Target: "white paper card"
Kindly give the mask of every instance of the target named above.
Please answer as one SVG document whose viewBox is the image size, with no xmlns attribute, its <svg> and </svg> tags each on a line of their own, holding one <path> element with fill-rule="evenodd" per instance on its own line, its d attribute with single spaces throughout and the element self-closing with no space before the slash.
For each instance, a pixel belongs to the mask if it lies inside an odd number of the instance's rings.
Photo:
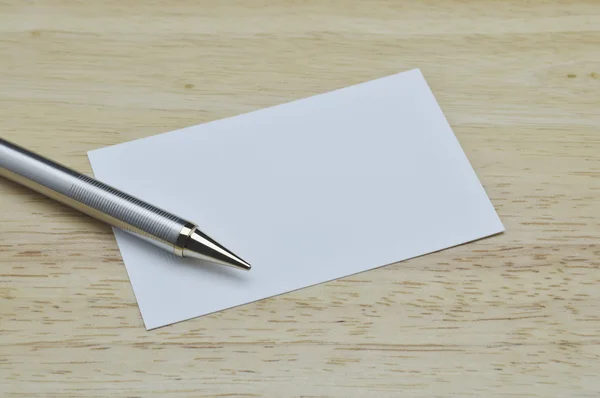
<svg viewBox="0 0 600 398">
<path fill-rule="evenodd" d="M 253 265 L 249 272 L 177 258 L 121 231 L 115 233 L 146 327 L 151 329 L 342 277 L 461 244 L 501 232 L 505 229 L 420 71 L 416 69 L 402 73 L 262 110 L 92 151 L 89 156 L 96 178 L 171 212 L 198 223 L 202 230 Z"/>
</svg>

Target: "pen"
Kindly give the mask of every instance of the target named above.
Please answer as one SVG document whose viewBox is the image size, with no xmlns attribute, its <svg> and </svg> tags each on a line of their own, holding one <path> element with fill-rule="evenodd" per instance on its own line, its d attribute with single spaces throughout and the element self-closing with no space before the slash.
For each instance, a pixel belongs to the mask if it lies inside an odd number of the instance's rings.
<svg viewBox="0 0 600 398">
<path fill-rule="evenodd" d="M 152 205 L 103 183 L 66 167 L 0 138 L 0 175 L 74 208 L 90 216 L 147 241 L 180 257 L 188 257 L 250 271 L 251 265 L 202 232 L 196 224 Z"/>
</svg>

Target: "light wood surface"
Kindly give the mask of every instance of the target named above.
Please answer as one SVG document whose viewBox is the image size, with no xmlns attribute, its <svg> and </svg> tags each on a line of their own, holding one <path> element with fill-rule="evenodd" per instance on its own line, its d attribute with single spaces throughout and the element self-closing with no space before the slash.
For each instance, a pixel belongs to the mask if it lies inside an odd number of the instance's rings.
<svg viewBox="0 0 600 398">
<path fill-rule="evenodd" d="M 86 173 L 91 170 L 85 151 L 270 106 L 413 68 L 421 69 L 508 230 L 502 235 L 365 273 L 149 332 L 145 331 L 114 237 L 108 227 L 10 182 L 0 180 L 0 397 L 443 397 L 598 397 L 600 386 L 600 1 L 455 0 L 397 1 L 191 1 L 131 2 L 16 1 L 0 2 L 0 135 Z"/>
</svg>

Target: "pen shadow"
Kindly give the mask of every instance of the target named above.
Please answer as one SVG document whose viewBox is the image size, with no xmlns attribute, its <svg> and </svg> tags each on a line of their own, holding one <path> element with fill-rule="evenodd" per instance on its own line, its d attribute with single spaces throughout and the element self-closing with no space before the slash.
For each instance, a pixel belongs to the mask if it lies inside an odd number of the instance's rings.
<svg viewBox="0 0 600 398">
<path fill-rule="evenodd" d="M 171 253 L 157 248 L 144 240 L 135 244 L 147 245 L 147 249 L 153 251 L 171 267 L 182 270 L 191 277 L 202 276 L 220 279 L 224 279 L 238 283 L 242 283 L 247 280 L 246 275 L 247 271 L 227 266 L 191 258 L 184 258 L 178 257 Z"/>
<path fill-rule="evenodd" d="M 29 201 L 35 202 L 30 211 L 40 211 L 34 206 L 43 207 L 43 212 L 54 211 L 59 211 L 67 215 L 86 220 L 85 229 L 89 232 L 95 232 L 118 235 L 121 234 L 133 244 L 142 246 L 144 250 L 153 252 L 170 266 L 177 268 L 184 268 L 188 274 L 229 280 L 237 283 L 241 283 L 245 281 L 247 271 L 195 259 L 177 257 L 173 254 L 167 251 L 160 249 L 146 241 L 133 236 L 123 231 L 117 230 L 102 222 L 72 208 L 60 202 L 53 200 L 38 192 L 34 191 L 8 179 L 0 178 L 3 181 L 1 187 L 10 193 L 27 197 Z M 72 228 L 75 229 L 79 226 L 75 223 Z"/>
<path fill-rule="evenodd" d="M 192 259 L 184 259 L 179 259 L 177 266 L 194 268 L 193 272 L 206 274 L 215 277 L 223 278 L 234 281 L 237 283 L 243 283 L 246 279 L 244 274 L 250 271 L 247 271 L 230 267 Z"/>
</svg>

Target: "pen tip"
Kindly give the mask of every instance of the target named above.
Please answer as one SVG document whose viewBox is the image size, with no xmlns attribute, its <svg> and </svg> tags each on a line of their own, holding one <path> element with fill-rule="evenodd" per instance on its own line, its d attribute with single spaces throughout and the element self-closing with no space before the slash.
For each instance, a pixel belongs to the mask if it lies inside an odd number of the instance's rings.
<svg viewBox="0 0 600 398">
<path fill-rule="evenodd" d="M 183 257 L 187 257 L 199 259 L 205 261 L 228 266 L 247 271 L 251 270 L 251 265 L 247 262 L 217 242 L 196 228 L 188 238 L 183 251 Z"/>
</svg>

